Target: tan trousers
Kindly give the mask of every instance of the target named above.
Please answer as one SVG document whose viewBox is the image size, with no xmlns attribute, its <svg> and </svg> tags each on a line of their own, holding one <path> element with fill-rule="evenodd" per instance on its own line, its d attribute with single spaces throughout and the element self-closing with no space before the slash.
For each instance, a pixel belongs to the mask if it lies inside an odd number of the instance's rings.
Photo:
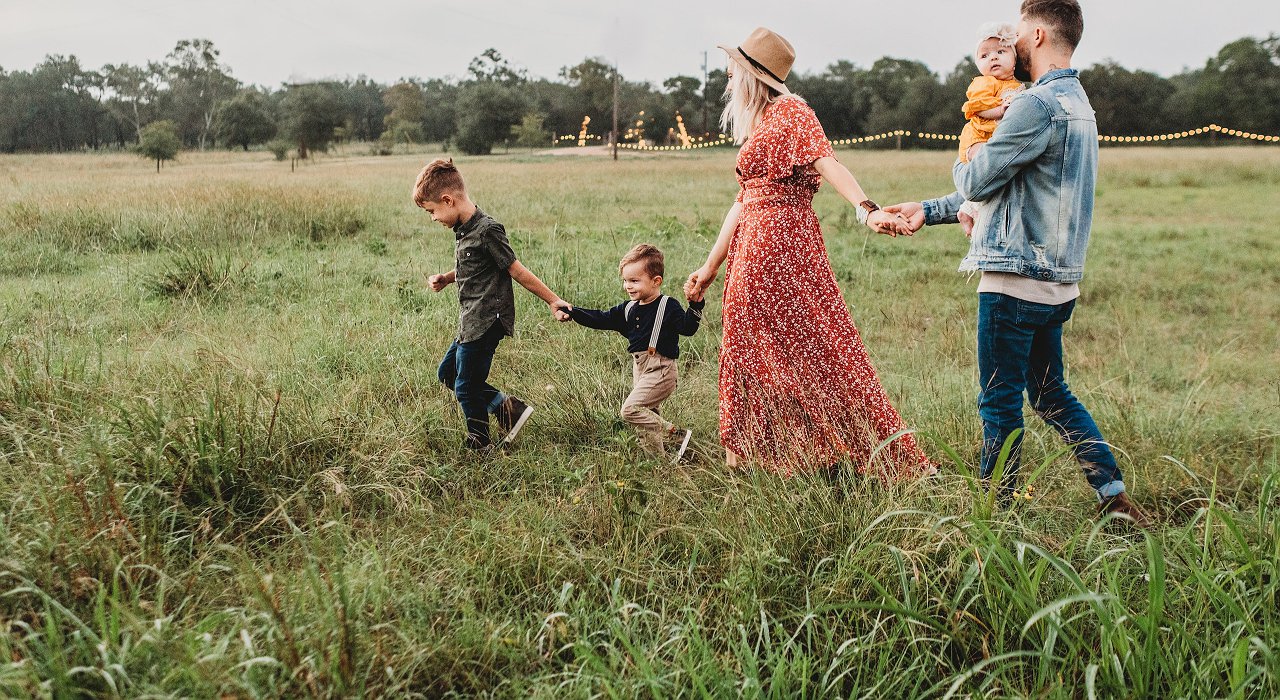
<svg viewBox="0 0 1280 700">
<path fill-rule="evenodd" d="M 646 352 L 633 353 L 633 389 L 622 405 L 620 413 L 623 420 L 637 429 L 642 447 L 650 454 L 663 454 L 663 442 L 674 426 L 657 413 L 658 406 L 673 393 L 677 385 L 677 362 L 658 354 L 651 355 Z"/>
</svg>

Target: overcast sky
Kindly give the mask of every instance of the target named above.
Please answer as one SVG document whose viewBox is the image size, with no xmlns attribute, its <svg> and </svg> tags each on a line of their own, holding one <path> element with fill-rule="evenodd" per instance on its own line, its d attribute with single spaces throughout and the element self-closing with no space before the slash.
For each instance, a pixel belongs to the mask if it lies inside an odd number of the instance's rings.
<svg viewBox="0 0 1280 700">
<path fill-rule="evenodd" d="M 0 68 L 28 71 L 48 54 L 74 54 L 90 69 L 109 63 L 142 63 L 163 58 L 180 38 L 210 38 L 237 79 L 274 88 L 284 81 L 365 75 L 385 83 L 407 76 L 428 77 L 463 76 L 470 59 L 491 46 L 534 76 L 555 78 L 560 68 L 592 55 L 618 62 L 625 78 L 657 82 L 677 74 L 700 75 L 704 50 L 713 69 L 725 64 L 716 43 L 737 44 L 756 26 L 765 25 L 787 37 L 797 48 L 797 71 L 814 71 L 843 58 L 865 67 L 883 55 L 916 59 L 945 74 L 972 49 L 975 26 L 984 20 L 1015 19 L 1020 0 L 913 0 L 871 1 L 745 0 L 708 2 L 669 0 L 580 3 L 563 0 L 367 0 L 363 2 L 313 0 L 0 0 Z M 1075 63 L 1084 66 L 1110 57 L 1125 66 L 1171 75 L 1187 67 L 1199 67 L 1225 43 L 1243 37 L 1280 33 L 1280 0 L 1082 0 L 1087 29 Z"/>
</svg>

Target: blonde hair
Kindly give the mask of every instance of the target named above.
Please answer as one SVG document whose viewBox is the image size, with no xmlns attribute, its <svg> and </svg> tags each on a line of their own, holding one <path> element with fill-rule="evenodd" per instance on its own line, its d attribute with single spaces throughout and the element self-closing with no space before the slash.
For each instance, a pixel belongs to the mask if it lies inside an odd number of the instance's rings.
<svg viewBox="0 0 1280 700">
<path fill-rule="evenodd" d="M 977 37 L 977 46 L 980 47 L 983 43 L 989 39 L 994 39 L 998 40 L 1001 46 L 1011 48 L 1016 44 L 1016 29 L 1012 24 L 1003 22 L 988 22 L 981 25 L 978 30 Z"/>
<path fill-rule="evenodd" d="M 427 202 L 438 202 L 443 194 L 457 194 L 466 192 L 464 180 L 454 164 L 451 158 L 434 160 L 424 167 L 417 176 L 412 192 L 413 202 L 420 207 Z"/>
<path fill-rule="evenodd" d="M 627 266 L 636 262 L 644 262 L 645 273 L 650 277 L 656 277 L 663 276 L 665 271 L 664 256 L 663 252 L 654 246 L 647 244 L 639 244 L 632 248 L 621 260 L 619 266 L 619 273 Z"/>
<path fill-rule="evenodd" d="M 720 125 L 723 132 L 731 134 L 736 144 L 741 144 L 750 137 L 759 123 L 767 106 L 778 99 L 797 99 L 804 102 L 798 95 L 791 94 L 783 95 L 778 91 L 757 78 L 748 70 L 738 65 L 726 85 L 724 96 L 726 104 L 721 116 Z"/>
</svg>

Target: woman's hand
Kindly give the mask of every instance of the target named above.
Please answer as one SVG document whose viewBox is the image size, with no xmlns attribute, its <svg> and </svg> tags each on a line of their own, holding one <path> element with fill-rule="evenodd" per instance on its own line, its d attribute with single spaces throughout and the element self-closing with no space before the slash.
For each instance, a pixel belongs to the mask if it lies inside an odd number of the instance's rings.
<svg viewBox="0 0 1280 700">
<path fill-rule="evenodd" d="M 701 301 L 707 288 L 712 284 L 718 273 L 717 269 L 705 265 L 690 275 L 684 286 L 684 293 L 689 300 Z"/>
</svg>

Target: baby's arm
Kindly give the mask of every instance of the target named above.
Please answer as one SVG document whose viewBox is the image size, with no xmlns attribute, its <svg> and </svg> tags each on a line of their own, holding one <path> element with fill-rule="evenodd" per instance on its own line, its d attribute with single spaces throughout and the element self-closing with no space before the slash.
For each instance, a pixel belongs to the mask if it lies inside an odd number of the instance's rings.
<svg viewBox="0 0 1280 700">
<path fill-rule="evenodd" d="M 1002 104 L 1001 106 L 981 111 L 976 113 L 976 116 L 988 120 L 1001 120 L 1006 112 L 1007 106 Z"/>
</svg>

